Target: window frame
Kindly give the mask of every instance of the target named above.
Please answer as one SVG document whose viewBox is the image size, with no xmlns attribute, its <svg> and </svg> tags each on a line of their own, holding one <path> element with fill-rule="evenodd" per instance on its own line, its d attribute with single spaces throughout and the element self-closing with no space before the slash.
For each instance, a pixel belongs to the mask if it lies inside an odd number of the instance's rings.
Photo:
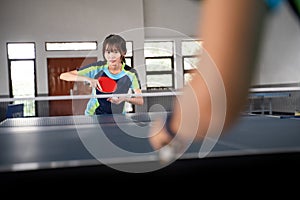
<svg viewBox="0 0 300 200">
<path fill-rule="evenodd" d="M 188 56 L 182 56 L 182 60 L 183 74 L 183 84 L 185 85 L 186 80 L 185 79 L 185 75 L 187 74 L 191 74 L 192 76 L 192 74 L 197 72 L 197 69 L 185 69 L 184 65 L 187 61 L 184 60 L 186 59 L 195 58 L 199 57 L 195 55 L 194 56 L 190 55 Z"/>
<path fill-rule="evenodd" d="M 46 52 L 63 51 L 97 51 L 98 49 L 98 42 L 96 41 L 59 41 L 55 42 L 51 41 L 53 42 L 45 42 L 45 50 Z M 75 43 L 81 44 L 79 43 L 94 43 L 95 45 L 95 49 L 49 49 L 47 48 L 47 44 L 74 44 L 72 43 L 76 44 Z"/>
<path fill-rule="evenodd" d="M 36 68 L 36 43 L 34 42 L 7 42 L 6 45 L 7 59 L 8 69 L 9 87 L 9 96 L 10 98 L 14 98 L 13 91 L 13 86 L 11 73 L 12 71 L 11 66 L 12 68 L 12 62 L 19 61 L 32 61 L 34 66 L 33 65 L 34 87 L 34 97 L 38 96 L 37 95 L 37 87 Z M 33 44 L 34 46 L 34 58 L 9 58 L 8 48 L 9 44 Z M 34 101 L 34 115 L 32 116 L 37 116 L 38 110 L 36 101 Z M 24 111 L 26 108 L 26 104 L 24 107 Z M 25 117 L 26 116 L 26 112 L 24 112 Z"/>
<path fill-rule="evenodd" d="M 130 61 L 130 66 L 126 61 L 127 66 L 128 64 L 129 66 L 134 68 L 134 52 L 133 47 L 134 45 L 132 40 L 129 40 L 125 42 L 128 43 L 126 42 L 131 43 L 131 48 L 132 52 L 131 50 L 131 56 L 126 55 L 128 54 L 125 55 L 125 59 L 128 58 L 126 59 L 130 59 L 131 63 Z M 127 50 L 128 52 L 128 49 Z"/>
<path fill-rule="evenodd" d="M 185 55 L 182 53 L 182 61 L 183 81 L 183 85 L 187 84 L 186 83 L 185 76 L 187 74 L 191 74 L 192 77 L 192 74 L 197 72 L 197 69 L 185 69 L 185 63 L 188 62 L 184 60 L 188 59 L 193 58 L 199 58 L 199 55 L 196 54 L 192 55 Z M 192 39 L 190 40 L 182 40 L 181 43 L 181 52 L 182 52 L 183 42 L 198 42 L 196 41 L 203 43 L 203 40 L 199 39 Z"/>
<path fill-rule="evenodd" d="M 160 43 L 167 42 L 171 42 L 172 44 L 172 55 L 170 56 L 145 56 L 145 63 L 146 81 L 149 74 L 150 75 L 171 75 L 172 80 L 171 82 L 171 86 L 160 86 L 158 87 L 148 86 L 148 83 L 145 84 L 147 85 L 146 88 L 148 90 L 157 90 L 174 89 L 175 87 L 174 73 L 175 65 L 175 60 L 174 56 L 175 52 L 175 42 L 171 40 L 148 40 L 144 42 L 147 43 L 151 43 L 162 42 Z M 146 64 L 148 59 L 158 60 L 163 59 L 170 59 L 171 66 L 171 70 L 155 71 L 148 71 L 147 68 Z"/>
</svg>

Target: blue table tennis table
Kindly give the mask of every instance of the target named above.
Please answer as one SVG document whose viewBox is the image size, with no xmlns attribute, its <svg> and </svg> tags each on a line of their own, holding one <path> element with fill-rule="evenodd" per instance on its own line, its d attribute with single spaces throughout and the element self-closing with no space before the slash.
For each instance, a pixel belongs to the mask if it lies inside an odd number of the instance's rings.
<svg viewBox="0 0 300 200">
<path fill-rule="evenodd" d="M 142 176 L 148 178 L 163 176 L 175 177 L 203 175 L 203 170 L 228 172 L 234 169 L 253 168 L 258 167 L 267 171 L 270 166 L 279 165 L 289 167 L 293 166 L 298 168 L 300 159 L 300 118 L 283 118 L 258 115 L 254 116 L 243 115 L 233 127 L 219 138 L 214 147 L 204 158 L 199 158 L 199 150 L 201 146 L 201 141 L 194 141 L 179 159 L 168 165 L 160 162 L 157 152 L 153 151 L 147 137 L 152 120 L 162 115 L 162 113 L 150 112 L 123 115 L 83 116 L 73 116 L 14 118 L 4 120 L 0 124 L 0 178 L 7 181 L 18 180 L 23 177 L 33 180 L 39 180 L 43 177 L 51 177 L 51 180 L 56 179 L 63 182 L 69 180 L 64 177 L 87 177 L 101 180 L 114 178 Z M 122 172 L 117 169 L 124 169 L 130 172 Z M 149 172 L 140 172 L 148 168 Z M 149 171 L 156 168 L 157 170 Z"/>
</svg>

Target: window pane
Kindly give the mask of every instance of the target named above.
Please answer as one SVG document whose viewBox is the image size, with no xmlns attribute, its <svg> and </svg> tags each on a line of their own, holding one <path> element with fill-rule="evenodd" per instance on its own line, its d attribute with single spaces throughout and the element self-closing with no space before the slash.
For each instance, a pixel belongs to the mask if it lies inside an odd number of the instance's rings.
<svg viewBox="0 0 300 200">
<path fill-rule="evenodd" d="M 132 59 L 130 58 L 125 58 L 126 64 L 132 67 L 134 67 L 130 65 L 132 65 Z"/>
<path fill-rule="evenodd" d="M 149 71 L 170 71 L 172 70 L 172 66 L 171 59 L 146 59 L 146 70 Z"/>
<path fill-rule="evenodd" d="M 197 68 L 197 63 L 199 62 L 199 58 L 198 57 L 194 57 L 192 58 L 184 58 L 184 70 L 188 70 Z"/>
<path fill-rule="evenodd" d="M 56 51 L 73 50 L 77 51 L 80 50 L 97 50 L 97 42 L 47 42 L 46 45 L 46 50 L 49 51 L 58 50 Z"/>
<path fill-rule="evenodd" d="M 198 40 L 194 40 L 196 41 L 182 41 L 182 55 L 185 56 L 193 55 L 197 55 L 202 53 L 202 41 Z"/>
<path fill-rule="evenodd" d="M 185 73 L 184 76 L 184 83 L 185 85 L 192 80 L 193 76 L 192 73 Z"/>
<path fill-rule="evenodd" d="M 173 42 L 145 42 L 144 47 L 144 53 L 145 57 L 149 57 L 166 56 L 173 56 Z"/>
<path fill-rule="evenodd" d="M 132 52 L 133 50 L 133 43 L 131 41 L 127 41 L 126 44 L 127 51 L 126 56 L 130 57 L 134 54 Z"/>
<path fill-rule="evenodd" d="M 12 82 L 13 96 L 16 97 L 29 96 L 34 97 L 34 70 L 34 62 L 32 61 L 12 61 L 11 64 L 11 74 Z"/>
<path fill-rule="evenodd" d="M 172 75 L 170 74 L 166 74 L 162 75 L 147 75 L 147 87 L 172 87 Z"/>
<path fill-rule="evenodd" d="M 11 71 L 12 85 L 12 89 L 13 97 L 34 97 L 35 93 L 34 74 L 34 61 L 11 61 Z M 28 100 L 24 101 L 17 101 L 14 103 L 24 103 L 24 116 L 35 116 L 35 102 L 32 100 Z"/>
<path fill-rule="evenodd" d="M 8 52 L 8 58 L 11 59 L 34 59 L 35 57 L 35 47 L 34 43 L 9 43 L 7 44 Z"/>
</svg>

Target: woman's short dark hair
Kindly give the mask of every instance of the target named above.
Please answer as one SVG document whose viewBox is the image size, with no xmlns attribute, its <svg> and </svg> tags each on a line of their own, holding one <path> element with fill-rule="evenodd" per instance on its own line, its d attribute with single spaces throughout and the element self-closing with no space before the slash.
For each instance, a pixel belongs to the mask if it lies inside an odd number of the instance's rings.
<svg viewBox="0 0 300 200">
<path fill-rule="evenodd" d="M 114 34 L 109 34 L 105 39 L 103 43 L 102 52 L 104 60 L 106 61 L 105 54 L 106 48 L 107 48 L 112 51 L 115 49 L 116 49 L 122 54 L 121 59 L 121 61 L 125 63 L 125 56 L 123 56 L 127 53 L 126 42 L 121 36 Z"/>
</svg>

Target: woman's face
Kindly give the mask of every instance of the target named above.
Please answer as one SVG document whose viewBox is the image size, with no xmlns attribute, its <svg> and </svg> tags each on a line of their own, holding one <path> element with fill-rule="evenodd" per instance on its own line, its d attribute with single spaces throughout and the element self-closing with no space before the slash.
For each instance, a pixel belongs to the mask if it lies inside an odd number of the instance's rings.
<svg viewBox="0 0 300 200">
<path fill-rule="evenodd" d="M 104 53 L 105 58 L 107 61 L 109 65 L 116 65 L 121 63 L 121 55 L 122 55 L 121 53 L 116 47 L 107 45 L 105 51 L 105 55 Z"/>
</svg>

